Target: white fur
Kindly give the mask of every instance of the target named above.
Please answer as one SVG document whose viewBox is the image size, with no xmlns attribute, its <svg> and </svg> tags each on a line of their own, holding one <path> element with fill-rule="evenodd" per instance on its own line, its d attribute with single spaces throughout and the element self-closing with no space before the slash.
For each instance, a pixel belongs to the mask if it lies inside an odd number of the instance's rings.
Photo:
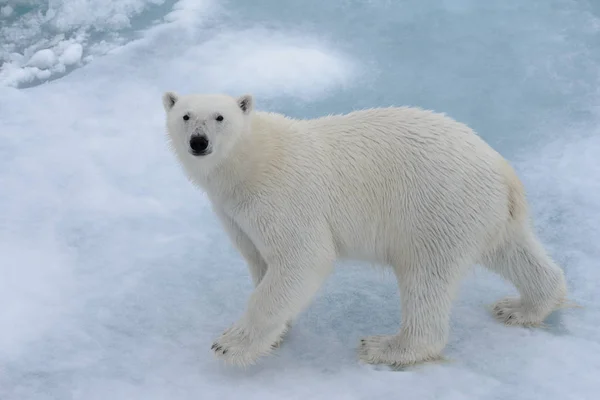
<svg viewBox="0 0 600 400">
<path fill-rule="evenodd" d="M 524 190 L 511 166 L 468 127 L 444 115 L 410 107 L 373 109 L 309 120 L 294 120 L 278 114 L 253 111 L 251 96 L 197 95 L 179 96 L 168 92 L 164 97 L 168 132 L 174 151 L 190 179 L 206 191 L 227 232 L 247 262 L 255 285 L 244 316 L 212 344 L 216 355 L 227 362 L 244 366 L 269 353 L 285 333 L 290 323 L 306 306 L 331 272 L 336 258 L 348 258 L 375 262 L 393 267 L 401 290 L 402 327 L 396 335 L 368 337 L 360 341 L 359 356 L 365 362 L 404 365 L 439 358 L 446 343 L 452 301 L 463 273 L 474 263 L 481 263 L 513 283 L 519 291 L 521 298 L 500 300 L 494 309 L 496 316 L 509 324 L 536 325 L 564 302 L 567 292 L 562 270 L 547 256 L 530 226 Z M 214 151 L 204 157 L 189 154 L 189 136 L 194 132 L 207 135 Z M 215 112 L 225 116 L 221 124 L 214 121 Z M 181 121 L 186 112 L 193 116 L 188 122 Z"/>
</svg>

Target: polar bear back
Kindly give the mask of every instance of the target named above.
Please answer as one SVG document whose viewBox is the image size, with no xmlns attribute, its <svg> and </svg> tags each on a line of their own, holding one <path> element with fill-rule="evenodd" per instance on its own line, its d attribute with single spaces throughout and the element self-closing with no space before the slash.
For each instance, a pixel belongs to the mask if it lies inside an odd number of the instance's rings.
<svg viewBox="0 0 600 400">
<path fill-rule="evenodd" d="M 272 169 L 263 177 L 270 182 L 266 186 L 288 212 L 297 212 L 328 224 L 340 255 L 388 263 L 401 257 L 408 262 L 442 252 L 449 257 L 479 257 L 482 251 L 503 240 L 511 219 L 511 191 L 521 193 L 518 180 L 504 159 L 468 127 L 444 115 L 416 108 L 399 107 L 356 111 L 349 114 L 297 121 L 275 114 L 256 112 L 252 129 L 255 143 L 262 143 L 255 151 L 265 151 Z"/>
</svg>

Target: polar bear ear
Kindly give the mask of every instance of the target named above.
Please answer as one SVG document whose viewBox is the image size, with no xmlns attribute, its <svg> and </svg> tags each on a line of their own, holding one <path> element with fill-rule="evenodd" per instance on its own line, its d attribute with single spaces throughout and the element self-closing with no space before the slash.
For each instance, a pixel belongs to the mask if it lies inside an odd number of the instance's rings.
<svg viewBox="0 0 600 400">
<path fill-rule="evenodd" d="M 176 93 L 172 92 L 167 92 L 165 93 L 164 93 L 162 98 L 163 104 L 165 111 L 170 111 L 177 101 L 178 101 L 179 97 Z"/>
<path fill-rule="evenodd" d="M 244 114 L 248 114 L 252 111 L 253 107 L 253 99 L 252 95 L 248 94 L 247 94 L 237 98 L 237 103 L 240 108 L 243 112 Z"/>
</svg>

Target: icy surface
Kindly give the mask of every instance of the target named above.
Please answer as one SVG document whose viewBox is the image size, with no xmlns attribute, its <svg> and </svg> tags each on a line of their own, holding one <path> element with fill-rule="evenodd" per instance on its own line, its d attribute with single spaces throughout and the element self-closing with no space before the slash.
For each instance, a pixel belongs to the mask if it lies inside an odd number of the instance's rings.
<svg viewBox="0 0 600 400">
<path fill-rule="evenodd" d="M 43 49 L 45 50 L 40 50 L 35 53 L 28 61 L 27 65 L 41 69 L 45 69 L 49 68 L 55 64 L 56 60 L 56 55 L 52 50 L 48 49 Z"/>
<path fill-rule="evenodd" d="M 51 77 L 59 77 L 64 75 L 68 66 L 80 62 L 81 56 L 73 57 L 85 49 L 86 61 L 90 61 L 94 56 L 103 55 L 134 38 L 135 30 L 148 26 L 156 22 L 155 11 L 165 6 L 165 0 L 59 0 L 47 1 L 25 0 L 3 0 L 0 5 L 0 86 L 26 86 L 42 82 Z M 44 63 L 45 75 L 41 77 L 36 69 L 29 67 L 40 59 L 40 51 L 45 56 L 44 60 L 48 62 L 50 53 L 54 54 L 53 61 L 58 57 L 58 63 Z M 205 4 L 206 0 L 195 3 Z M 71 63 L 62 62 L 65 58 Z M 68 49 L 69 53 L 63 54 Z"/>
<path fill-rule="evenodd" d="M 556 0 L 485 2 L 474 0 L 336 1 L 214 1 L 70 0 L 46 1 L 0 1 L 0 370 L 0 400 L 59 399 L 572 399 L 596 399 L 600 390 L 600 186 L 599 9 L 595 2 Z M 525 182 L 539 234 L 556 260 L 565 268 L 573 300 L 583 307 L 559 311 L 547 319 L 548 328 L 531 330 L 504 327 L 491 318 L 485 307 L 515 290 L 478 266 L 466 279 L 453 311 L 451 339 L 445 353 L 450 362 L 393 371 L 358 364 L 355 349 L 360 336 L 395 332 L 401 315 L 394 277 L 355 263 L 343 263 L 297 322 L 276 355 L 245 371 L 226 368 L 210 355 L 211 341 L 240 316 L 252 287 L 244 262 L 230 244 L 202 194 L 186 180 L 165 143 L 162 91 L 254 93 L 258 108 L 305 118 L 364 107 L 411 104 L 443 111 L 471 125 L 513 163 Z"/>
<path fill-rule="evenodd" d="M 83 49 L 80 43 L 72 43 L 67 46 L 63 52 L 59 60 L 63 65 L 67 66 L 72 65 L 77 63 L 82 59 Z"/>
</svg>

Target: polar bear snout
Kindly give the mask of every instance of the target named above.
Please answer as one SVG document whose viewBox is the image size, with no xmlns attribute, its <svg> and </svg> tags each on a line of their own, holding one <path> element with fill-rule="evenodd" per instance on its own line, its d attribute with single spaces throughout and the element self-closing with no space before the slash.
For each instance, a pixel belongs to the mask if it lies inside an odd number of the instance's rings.
<svg viewBox="0 0 600 400">
<path fill-rule="evenodd" d="M 195 156 L 202 156 L 206 155 L 210 153 L 209 144 L 210 144 L 208 138 L 203 135 L 195 134 L 191 136 L 189 141 L 190 153 Z"/>
</svg>

